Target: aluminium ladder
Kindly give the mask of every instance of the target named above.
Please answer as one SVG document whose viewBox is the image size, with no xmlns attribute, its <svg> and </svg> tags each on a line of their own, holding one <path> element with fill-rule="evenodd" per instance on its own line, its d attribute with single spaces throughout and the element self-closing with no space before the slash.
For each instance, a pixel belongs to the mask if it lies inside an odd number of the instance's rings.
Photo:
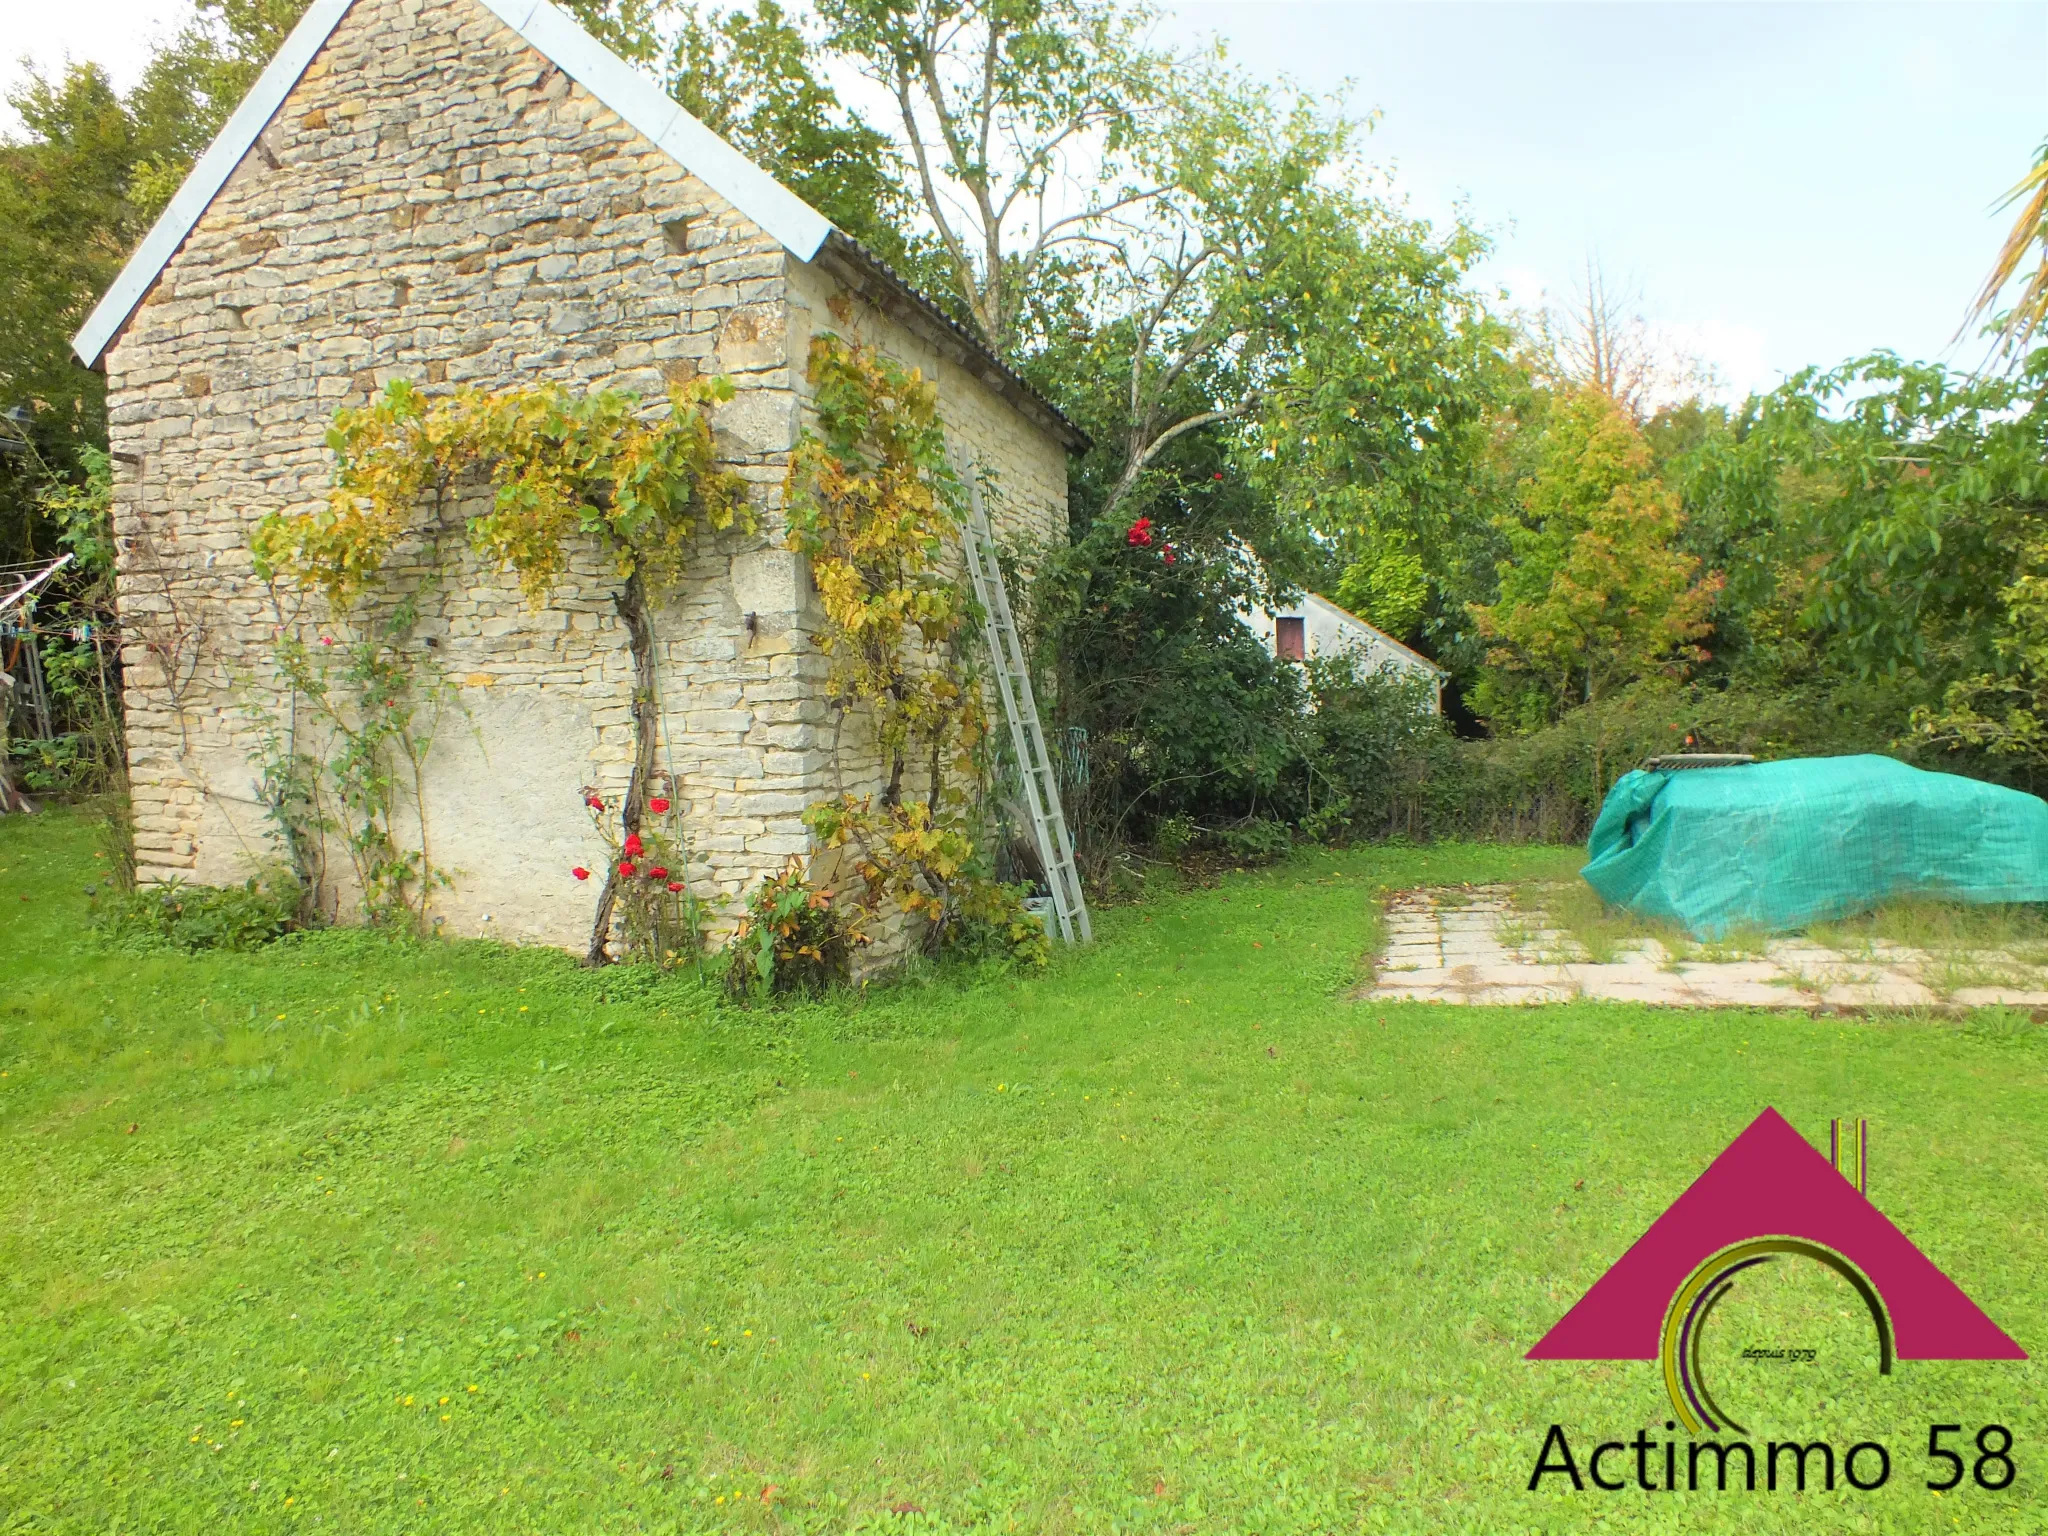
<svg viewBox="0 0 2048 1536">
<path fill-rule="evenodd" d="M 976 599 L 984 612 L 984 631 L 1020 770 L 1020 776 L 1038 850 L 1062 938 L 1069 944 L 1092 942 L 1092 929 L 1056 781 L 998 557 L 993 530 L 984 508 L 977 478 L 956 460 L 956 468 L 967 491 L 968 513 L 962 532 L 962 543 Z"/>
</svg>

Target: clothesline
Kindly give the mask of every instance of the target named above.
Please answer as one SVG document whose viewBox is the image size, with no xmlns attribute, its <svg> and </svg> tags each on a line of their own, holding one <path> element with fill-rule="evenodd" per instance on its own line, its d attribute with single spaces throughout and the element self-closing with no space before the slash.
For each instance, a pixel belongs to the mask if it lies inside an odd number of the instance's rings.
<svg viewBox="0 0 2048 1536">
<path fill-rule="evenodd" d="M 119 626 L 115 624 L 96 622 L 67 626 L 22 624 L 0 620 L 0 639 L 12 639 L 32 635 L 43 638 L 63 638 L 80 643 L 89 642 L 97 636 L 117 631 Z"/>
</svg>

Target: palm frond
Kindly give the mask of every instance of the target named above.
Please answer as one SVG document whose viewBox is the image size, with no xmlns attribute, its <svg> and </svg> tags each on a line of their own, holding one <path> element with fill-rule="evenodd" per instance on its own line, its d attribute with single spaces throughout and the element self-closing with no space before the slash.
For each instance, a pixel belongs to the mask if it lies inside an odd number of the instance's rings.
<svg viewBox="0 0 2048 1536">
<path fill-rule="evenodd" d="M 2000 210 L 2020 204 L 2020 211 L 1983 286 L 1957 333 L 1958 340 L 1974 324 L 1992 313 L 2001 293 L 2028 261 L 2032 250 L 2039 249 L 2039 262 L 2026 277 L 2016 301 L 2000 323 L 1994 346 L 1994 355 L 2019 355 L 2048 318 L 2048 141 L 2038 150 L 2033 168 L 1999 203 Z"/>
</svg>

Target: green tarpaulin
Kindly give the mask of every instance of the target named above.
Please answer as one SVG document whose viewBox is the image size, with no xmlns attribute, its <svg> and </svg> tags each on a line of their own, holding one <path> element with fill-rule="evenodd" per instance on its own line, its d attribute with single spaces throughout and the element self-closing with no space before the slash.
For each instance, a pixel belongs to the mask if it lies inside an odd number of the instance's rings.
<svg viewBox="0 0 2048 1536">
<path fill-rule="evenodd" d="M 1864 755 L 1627 774 L 1609 792 L 1592 833 L 1584 876 L 1605 901 L 1647 917 L 1674 920 L 1696 936 L 1710 939 L 1742 926 L 1778 932 L 1868 909 L 1889 898 L 1914 894 L 1977 903 L 2048 901 L 2048 802 L 2029 794 L 1953 775 L 1922 771 L 1881 756 Z"/>
</svg>

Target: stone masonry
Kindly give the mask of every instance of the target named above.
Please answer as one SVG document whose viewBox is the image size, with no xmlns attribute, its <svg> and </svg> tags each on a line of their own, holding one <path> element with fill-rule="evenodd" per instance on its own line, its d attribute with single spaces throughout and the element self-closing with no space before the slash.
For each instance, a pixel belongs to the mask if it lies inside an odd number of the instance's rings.
<svg viewBox="0 0 2048 1536">
<path fill-rule="evenodd" d="M 107 351 L 136 844 L 145 881 L 235 882 L 280 853 L 260 782 L 267 742 L 296 727 L 301 748 L 321 754 L 317 729 L 278 684 L 272 641 L 282 629 L 317 642 L 334 627 L 315 599 L 268 589 L 253 572 L 248 536 L 264 513 L 319 502 L 333 474 L 325 434 L 336 407 L 363 404 L 395 377 L 432 389 L 551 382 L 661 396 L 670 380 L 723 373 L 738 391 L 713 417 L 720 458 L 751 482 L 760 531 L 702 535 L 682 585 L 655 617 L 662 765 L 676 775 L 686 807 L 693 889 L 725 905 L 811 843 L 799 813 L 816 798 L 876 787 L 877 767 L 825 704 L 808 573 L 783 544 L 779 505 L 788 458 L 806 416 L 806 348 L 821 329 L 876 343 L 937 379 L 950 437 L 994 477 L 1000 535 L 1024 549 L 1065 539 L 1067 426 L 888 274 L 841 246 L 803 263 L 471 0 L 361 0 L 344 18 Z M 417 633 L 421 676 L 447 684 L 419 790 L 433 862 L 453 877 L 435 902 L 449 932 L 580 947 L 587 942 L 598 888 L 569 873 L 602 857 L 578 792 L 586 783 L 621 789 L 632 761 L 632 666 L 609 565 L 585 550 L 542 611 L 526 606 L 511 576 L 481 564 L 456 535 L 439 539 L 441 578 L 428 588 Z M 347 857 L 330 836 L 323 901 L 345 919 L 356 907 Z"/>
</svg>

